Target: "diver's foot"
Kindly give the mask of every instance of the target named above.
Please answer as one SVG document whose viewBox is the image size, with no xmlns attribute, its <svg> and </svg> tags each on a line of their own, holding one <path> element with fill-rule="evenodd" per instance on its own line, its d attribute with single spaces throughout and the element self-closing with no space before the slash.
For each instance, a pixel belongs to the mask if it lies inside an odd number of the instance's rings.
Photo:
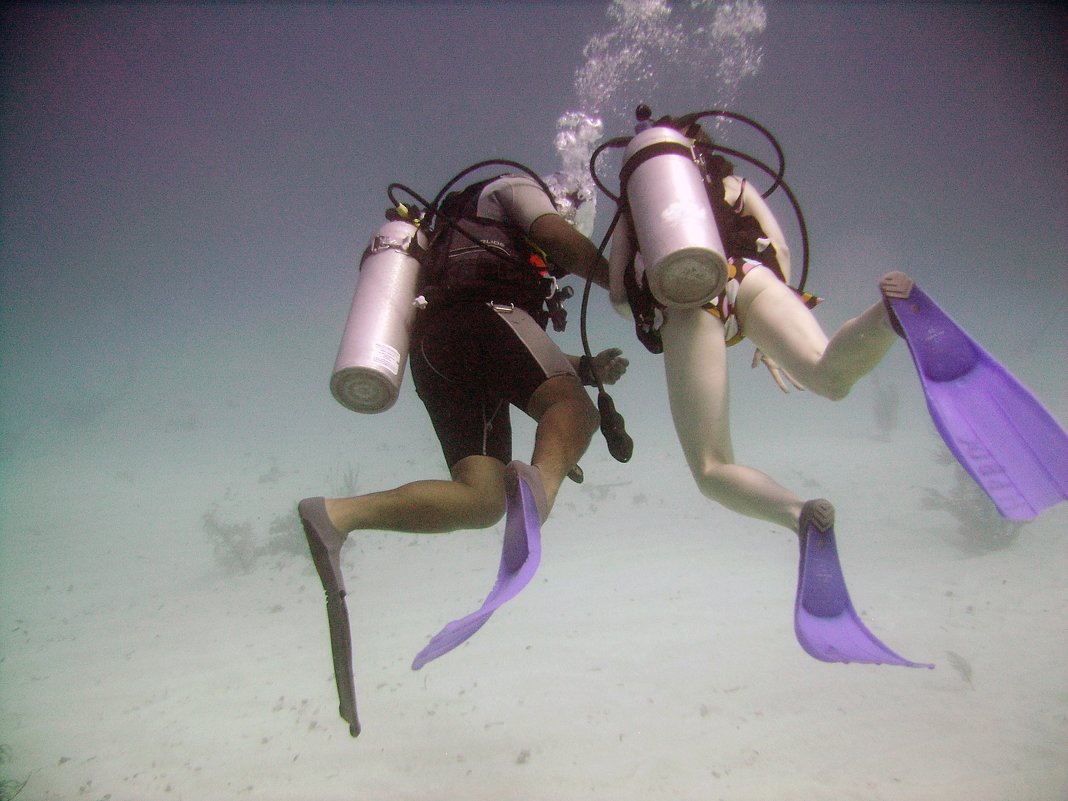
<svg viewBox="0 0 1068 801">
<path fill-rule="evenodd" d="M 833 528 L 835 520 L 835 509 L 832 503 L 825 499 L 814 499 L 808 501 L 803 505 L 799 520 L 799 534 L 803 537 L 807 534 L 810 526 L 815 527 L 818 531 L 825 533 Z"/>
<path fill-rule="evenodd" d="M 907 299 L 911 292 L 914 282 L 905 272 L 895 271 L 886 274 L 880 279 L 879 286 L 881 292 L 885 297 L 903 299 Z"/>
<path fill-rule="evenodd" d="M 520 476 L 524 479 L 530 488 L 533 495 L 538 512 L 540 522 L 544 523 L 552 509 L 548 500 L 540 469 L 535 466 L 516 460 L 514 460 L 507 465 L 505 477 L 506 491 L 510 495 L 518 491 L 518 484 Z"/>
<path fill-rule="evenodd" d="M 906 299 L 910 296 L 914 283 L 910 277 L 903 272 L 895 271 L 884 275 L 880 280 L 879 285 L 886 314 L 891 329 L 901 338 L 906 338 L 905 332 L 898 319 L 890 299 Z"/>
<path fill-rule="evenodd" d="M 305 532 L 310 552 L 327 596 L 344 596 L 345 590 L 340 561 L 340 551 L 346 537 L 332 522 L 326 512 L 325 498 L 319 497 L 301 499 L 298 505 L 298 514 Z"/>
</svg>

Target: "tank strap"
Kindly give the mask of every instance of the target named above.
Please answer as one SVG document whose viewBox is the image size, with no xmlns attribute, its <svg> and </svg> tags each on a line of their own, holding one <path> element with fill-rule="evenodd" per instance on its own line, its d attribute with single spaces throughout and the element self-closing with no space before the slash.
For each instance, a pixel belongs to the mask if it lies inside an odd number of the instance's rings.
<svg viewBox="0 0 1068 801">
<path fill-rule="evenodd" d="M 669 154 L 683 155 L 694 161 L 694 155 L 691 148 L 676 142 L 667 141 L 651 144 L 635 152 L 623 166 L 620 172 L 620 181 L 621 193 L 625 193 L 630 178 L 637 168 L 647 161 L 660 155 Z"/>
<path fill-rule="evenodd" d="M 402 237 L 383 235 L 379 234 L 375 235 L 367 247 L 363 255 L 365 257 L 387 250 L 395 250 L 406 255 L 412 255 L 418 259 L 424 250 L 418 244 L 417 229 L 413 229 L 411 233 Z"/>
</svg>

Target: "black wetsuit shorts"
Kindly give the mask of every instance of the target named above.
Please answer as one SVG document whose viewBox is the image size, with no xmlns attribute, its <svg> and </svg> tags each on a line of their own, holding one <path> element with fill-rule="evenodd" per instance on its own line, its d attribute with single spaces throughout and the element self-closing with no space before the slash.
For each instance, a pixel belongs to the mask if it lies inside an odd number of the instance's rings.
<svg viewBox="0 0 1068 801">
<path fill-rule="evenodd" d="M 560 374 L 576 375 L 567 358 L 533 319 L 521 309 L 475 301 L 435 309 L 433 305 L 418 314 L 411 341 L 410 362 L 414 385 L 429 414 L 450 470 L 462 459 L 472 455 L 488 455 L 506 463 L 512 460 L 510 404 L 526 412 L 532 394 L 546 379 Z"/>
</svg>

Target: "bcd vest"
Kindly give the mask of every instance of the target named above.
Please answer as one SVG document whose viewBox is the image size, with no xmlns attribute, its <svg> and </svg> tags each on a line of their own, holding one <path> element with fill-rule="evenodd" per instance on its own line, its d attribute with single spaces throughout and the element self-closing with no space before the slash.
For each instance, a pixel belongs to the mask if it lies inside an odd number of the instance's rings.
<svg viewBox="0 0 1068 801">
<path fill-rule="evenodd" d="M 546 263 L 542 255 L 529 241 L 519 226 L 478 216 L 477 210 L 480 194 L 495 178 L 480 182 L 445 198 L 435 222 L 435 231 L 424 260 L 426 283 L 423 293 L 429 304 L 452 305 L 462 302 L 480 301 L 513 304 L 525 310 L 544 327 L 550 318 L 550 312 L 545 309 L 546 302 L 553 298 L 555 286 L 554 276 L 563 275 Z"/>
</svg>

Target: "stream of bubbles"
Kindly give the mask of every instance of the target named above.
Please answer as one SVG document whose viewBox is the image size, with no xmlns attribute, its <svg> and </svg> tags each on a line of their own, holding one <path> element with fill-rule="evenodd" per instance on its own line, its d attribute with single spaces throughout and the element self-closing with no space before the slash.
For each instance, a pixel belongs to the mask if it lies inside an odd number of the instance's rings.
<svg viewBox="0 0 1068 801">
<path fill-rule="evenodd" d="M 734 99 L 741 80 L 758 72 L 763 54 L 758 40 L 766 26 L 766 12 L 760 0 L 698 0 L 670 3 L 666 0 L 614 0 L 607 9 L 608 29 L 591 37 L 583 49 L 584 62 L 575 73 L 572 108 L 558 118 L 555 145 L 561 159 L 561 169 L 547 178 L 564 211 L 588 237 L 594 227 L 596 191 L 589 169 L 589 158 L 604 133 L 606 120 L 614 134 L 625 132 L 637 104 L 647 102 L 656 110 L 658 99 L 672 92 L 664 87 L 681 87 L 704 108 L 729 105 Z M 675 114 L 701 109 L 671 109 Z"/>
</svg>

